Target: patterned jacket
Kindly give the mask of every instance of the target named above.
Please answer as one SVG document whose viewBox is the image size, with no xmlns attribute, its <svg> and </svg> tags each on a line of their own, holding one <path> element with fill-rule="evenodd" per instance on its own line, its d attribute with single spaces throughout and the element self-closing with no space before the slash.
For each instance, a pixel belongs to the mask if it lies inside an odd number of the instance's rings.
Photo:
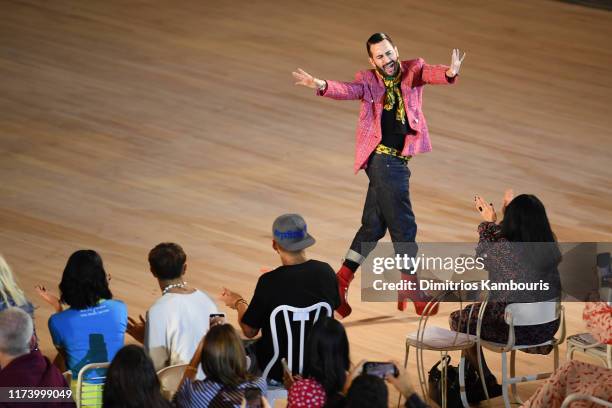
<svg viewBox="0 0 612 408">
<path fill-rule="evenodd" d="M 381 128 L 381 119 L 385 93 L 385 86 L 374 70 L 358 71 L 353 82 L 327 81 L 327 87 L 322 91 L 317 91 L 318 95 L 340 100 L 361 100 L 360 114 L 356 134 L 356 143 L 354 169 L 355 173 L 366 167 L 368 159 L 382 139 Z M 422 93 L 424 84 L 453 84 L 457 77 L 450 79 L 446 77 L 445 73 L 448 67 L 443 65 L 428 65 L 422 58 L 401 62 L 403 77 L 401 81 L 401 90 L 410 127 L 417 133 L 413 136 L 408 136 L 401 154 L 408 156 L 431 151 L 431 143 L 425 118 L 422 111 Z"/>
</svg>

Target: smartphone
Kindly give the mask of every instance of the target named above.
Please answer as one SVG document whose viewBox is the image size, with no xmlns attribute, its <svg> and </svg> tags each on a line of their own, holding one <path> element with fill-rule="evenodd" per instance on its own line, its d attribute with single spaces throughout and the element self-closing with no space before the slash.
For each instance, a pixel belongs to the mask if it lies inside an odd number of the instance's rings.
<svg viewBox="0 0 612 408">
<path fill-rule="evenodd" d="M 209 315 L 209 327 L 211 327 L 217 324 L 225 324 L 225 314 L 223 313 L 214 313 Z"/>
<path fill-rule="evenodd" d="M 244 392 L 244 396 L 246 401 L 246 408 L 262 408 L 263 406 L 261 389 L 253 387 L 251 388 L 246 388 Z"/>
<path fill-rule="evenodd" d="M 388 374 L 392 374 L 395 378 L 399 375 L 399 371 L 396 366 L 392 363 L 386 362 L 366 362 L 363 367 L 363 371 L 365 374 L 377 376 L 384 379 Z"/>
</svg>

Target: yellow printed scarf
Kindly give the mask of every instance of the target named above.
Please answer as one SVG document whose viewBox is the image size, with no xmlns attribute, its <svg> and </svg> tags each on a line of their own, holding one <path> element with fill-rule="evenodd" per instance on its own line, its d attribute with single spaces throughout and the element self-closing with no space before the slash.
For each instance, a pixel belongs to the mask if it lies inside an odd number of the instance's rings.
<svg viewBox="0 0 612 408">
<path fill-rule="evenodd" d="M 401 68 L 400 68 L 394 77 L 383 77 L 376 69 L 376 72 L 383 81 L 386 89 L 384 105 L 384 109 L 388 111 L 392 110 L 396 102 L 398 102 L 396 113 L 396 120 L 404 124 L 406 120 L 405 109 L 403 98 L 402 99 L 400 84 L 402 75 Z"/>
</svg>

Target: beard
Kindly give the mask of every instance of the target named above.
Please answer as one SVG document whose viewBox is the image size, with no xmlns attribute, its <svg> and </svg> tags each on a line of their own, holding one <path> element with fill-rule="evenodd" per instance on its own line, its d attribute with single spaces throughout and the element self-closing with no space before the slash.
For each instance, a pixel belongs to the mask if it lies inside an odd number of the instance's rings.
<svg viewBox="0 0 612 408">
<path fill-rule="evenodd" d="M 400 67 L 399 61 L 397 59 L 392 61 L 391 61 L 383 66 L 384 67 L 378 67 L 377 65 L 376 69 L 381 76 L 386 77 L 394 77 L 398 74 Z M 387 68 L 392 68 L 392 72 L 387 72 Z"/>
</svg>

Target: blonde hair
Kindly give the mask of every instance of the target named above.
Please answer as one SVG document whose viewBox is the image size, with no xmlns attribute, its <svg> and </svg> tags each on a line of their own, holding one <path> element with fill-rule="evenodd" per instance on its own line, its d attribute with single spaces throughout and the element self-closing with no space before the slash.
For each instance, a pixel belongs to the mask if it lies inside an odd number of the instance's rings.
<svg viewBox="0 0 612 408">
<path fill-rule="evenodd" d="M 24 294 L 17 284 L 10 268 L 4 257 L 0 253 L 0 301 L 4 302 L 6 306 L 10 306 L 9 299 L 18 307 L 26 305 L 28 303 Z"/>
</svg>

